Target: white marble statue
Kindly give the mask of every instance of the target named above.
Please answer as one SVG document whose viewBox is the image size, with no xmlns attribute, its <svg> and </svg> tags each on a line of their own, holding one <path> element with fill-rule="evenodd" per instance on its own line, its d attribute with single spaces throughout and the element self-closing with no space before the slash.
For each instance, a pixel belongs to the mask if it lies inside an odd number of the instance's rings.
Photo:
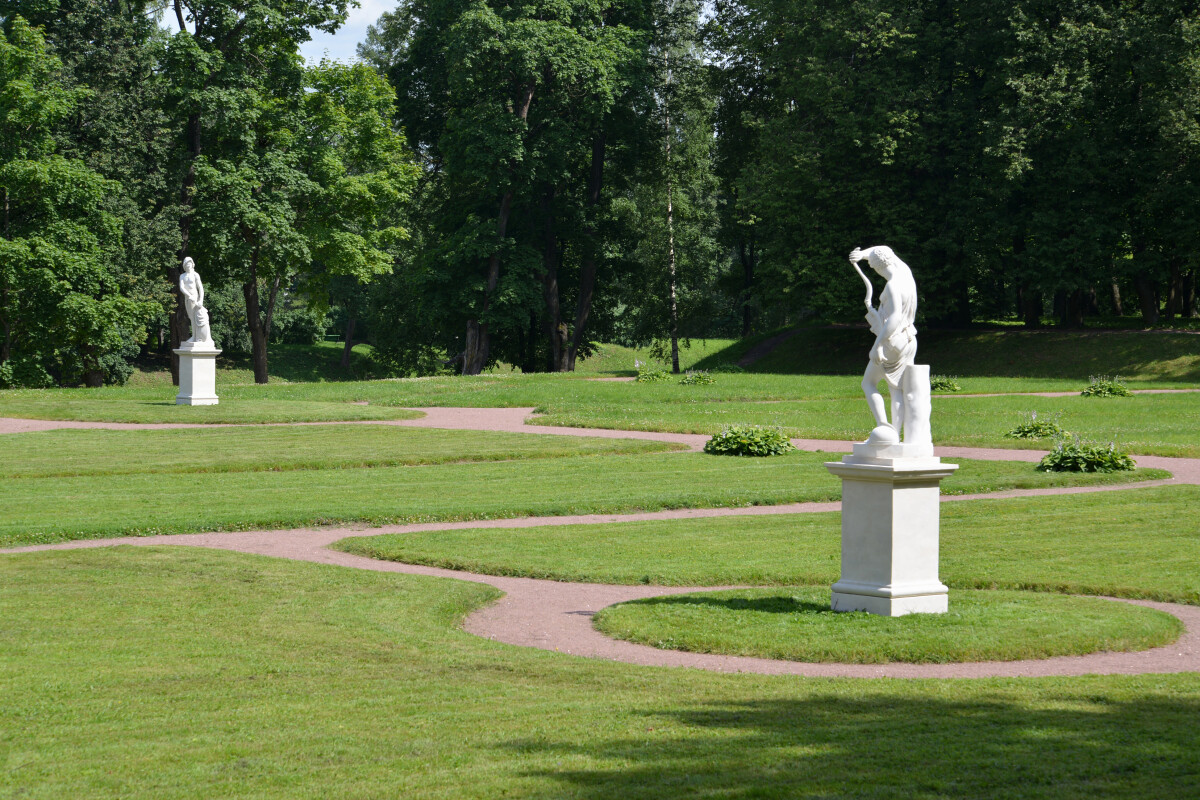
<svg viewBox="0 0 1200 800">
<path fill-rule="evenodd" d="M 183 344 L 188 345 L 212 344 L 208 310 L 204 306 L 204 288 L 199 275 L 195 272 L 193 259 L 188 257 L 183 260 L 179 286 L 191 324 L 193 336 Z"/>
<path fill-rule="evenodd" d="M 850 253 L 850 262 L 866 285 L 866 318 L 876 338 L 869 355 L 870 359 L 861 385 L 877 427 L 872 433 L 871 441 L 880 445 L 900 442 L 900 432 L 907 421 L 913 427 L 928 427 L 928 410 L 924 408 L 924 420 L 915 420 L 913 414 L 906 413 L 904 380 L 905 374 L 914 363 L 917 347 L 917 331 L 914 323 L 917 309 L 917 293 L 914 279 L 908 266 L 887 245 L 864 249 L 857 248 Z M 887 283 L 881 295 L 878 309 L 872 305 L 873 286 L 857 265 L 864 259 Z M 892 415 L 889 423 L 886 405 L 877 384 L 882 380 L 888 385 Z M 907 442 L 914 431 L 905 429 Z"/>
</svg>

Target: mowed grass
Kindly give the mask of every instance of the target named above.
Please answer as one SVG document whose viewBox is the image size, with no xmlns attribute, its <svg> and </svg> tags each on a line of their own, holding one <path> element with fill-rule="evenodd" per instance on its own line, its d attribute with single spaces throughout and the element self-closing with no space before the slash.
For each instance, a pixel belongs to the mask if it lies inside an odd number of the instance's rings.
<svg viewBox="0 0 1200 800">
<path fill-rule="evenodd" d="M 479 529 L 347 538 L 335 547 L 362 555 L 499 575 L 520 575 L 566 581 L 693 586 L 744 585 L 830 585 L 840 573 L 840 514 L 821 513 L 491 530 Z M 1024 589 L 1079 594 L 1094 594 L 1200 604 L 1200 488 L 1181 486 L 1114 492 L 943 503 L 941 507 L 941 579 L 952 588 Z"/>
<path fill-rule="evenodd" d="M 807 453 L 756 459 L 689 453 L 598 454 L 568 458 L 569 443 L 560 443 L 558 457 L 489 462 L 347 468 L 223 471 L 215 454 L 211 470 L 180 475 L 162 474 L 153 462 L 135 472 L 136 462 L 124 461 L 117 474 L 89 474 L 49 477 L 8 477 L 0 485 L 0 547 L 88 538 L 340 524 L 383 524 L 660 510 L 673 508 L 734 507 L 839 499 L 841 483 L 823 468 L 827 454 Z M 1107 484 L 1164 477 L 1164 471 L 1145 470 L 1107 475 L 1036 472 L 1031 465 L 1017 462 L 962 462 L 964 468 L 944 482 L 945 491 L 959 493 L 1033 487 Z M 466 457 L 475 432 L 443 432 L 444 441 L 457 442 L 456 452 Z M 241 429 L 225 429 L 223 453 L 238 448 Z M 245 455 L 226 462 L 244 467 L 256 461 Z M 41 469 L 53 468 L 51 459 L 41 461 Z"/>
<path fill-rule="evenodd" d="M 796 587 L 742 589 L 655 597 L 618 604 L 601 610 L 592 620 L 598 629 L 612 637 L 666 649 L 801 661 L 878 664 L 891 662 L 924 663 L 1021 660 L 1106 651 L 1120 652 L 1149 649 L 1175 641 L 1184 630 L 1180 620 L 1160 611 L 1102 599 L 1017 591 L 954 590 L 947 613 L 883 617 L 863 612 L 832 612 L 830 587 Z"/>
<path fill-rule="evenodd" d="M 466 612 L 497 598 L 491 588 L 463 582 L 377 573 L 236 554 L 173 548 L 122 548 L 0 556 L 0 795 L 17 798 L 379 798 L 578 798 L 751 797 L 1163 798 L 1200 794 L 1200 674 L 959 681 L 816 680 L 638 667 L 502 645 L 465 634 L 456 625 Z"/>
<path fill-rule="evenodd" d="M 793 437 L 860 441 L 873 424 L 855 376 L 719 374 L 712 386 L 682 386 L 672 381 L 655 384 L 595 381 L 579 376 L 515 374 L 364 382 L 226 386 L 219 406 L 174 407 L 172 393 L 148 387 L 0 391 L 0 416 L 133 422 L 281 422 L 407 418 L 417 415 L 404 407 L 440 406 L 533 408 L 542 413 L 532 422 L 546 425 L 713 434 L 730 425 L 755 424 L 780 427 Z M 1112 398 L 1002 396 L 992 397 L 937 396 L 934 400 L 933 431 L 936 444 L 1047 449 L 1052 442 L 1030 443 L 1004 437 L 1031 412 L 1060 415 L 1063 426 L 1089 440 L 1118 443 L 1136 453 L 1200 458 L 1200 392 Z M 1040 380 L 982 379 L 977 391 L 1043 390 L 1047 384 Z M 1071 381 L 1065 387 L 1078 392 L 1085 384 Z"/>
<path fill-rule="evenodd" d="M 0 478 L 19 478 L 103 475 L 344 469 L 612 454 L 647 453 L 687 449 L 682 445 L 640 440 L 409 428 L 380 425 L 346 425 L 118 431 L 114 430 L 65 430 L 9 435 L 0 440 L 5 458 L 0 463 Z"/>
</svg>

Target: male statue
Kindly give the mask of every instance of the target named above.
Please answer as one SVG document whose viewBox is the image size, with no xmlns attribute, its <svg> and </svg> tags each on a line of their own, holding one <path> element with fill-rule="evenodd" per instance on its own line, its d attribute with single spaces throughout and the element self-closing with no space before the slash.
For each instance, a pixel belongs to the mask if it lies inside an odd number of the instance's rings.
<svg viewBox="0 0 1200 800">
<path fill-rule="evenodd" d="M 196 344 L 211 343 L 211 334 L 208 310 L 203 306 L 204 296 L 204 289 L 199 275 L 195 271 L 192 257 L 186 257 L 183 262 L 179 285 L 180 291 L 183 297 L 191 325 L 193 336 L 184 344 Z"/>
<path fill-rule="evenodd" d="M 869 355 L 870 359 L 863 378 L 862 387 L 871 411 L 879 428 L 892 428 L 895 437 L 887 436 L 892 442 L 898 441 L 902 423 L 906 420 L 904 395 L 901 384 L 905 371 L 914 363 L 917 347 L 917 331 L 914 324 L 917 307 L 917 291 L 911 270 L 888 246 L 875 246 L 864 250 L 857 248 L 849 254 L 850 261 L 867 286 L 866 318 L 876 338 Z M 857 265 L 864 259 L 886 282 L 877 310 L 871 304 L 872 286 Z M 887 409 L 877 384 L 883 379 L 887 383 L 891 400 L 892 422 L 888 422 Z M 880 434 L 873 433 L 872 439 Z"/>
</svg>

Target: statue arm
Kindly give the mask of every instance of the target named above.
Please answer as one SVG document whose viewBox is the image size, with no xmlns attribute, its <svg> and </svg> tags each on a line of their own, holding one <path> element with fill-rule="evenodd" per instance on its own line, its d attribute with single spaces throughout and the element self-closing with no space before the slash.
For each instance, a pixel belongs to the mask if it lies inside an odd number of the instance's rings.
<svg viewBox="0 0 1200 800">
<path fill-rule="evenodd" d="M 202 282 L 198 275 L 195 277 L 196 283 L 196 304 L 200 306 L 204 306 L 204 287 Z"/>
</svg>

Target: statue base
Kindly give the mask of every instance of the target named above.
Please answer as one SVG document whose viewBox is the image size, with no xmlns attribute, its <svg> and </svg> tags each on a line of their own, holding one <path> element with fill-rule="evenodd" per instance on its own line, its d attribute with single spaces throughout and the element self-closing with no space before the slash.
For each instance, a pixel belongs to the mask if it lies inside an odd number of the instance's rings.
<svg viewBox="0 0 1200 800">
<path fill-rule="evenodd" d="M 175 401 L 177 405 L 216 405 L 219 401 L 215 388 L 215 359 L 222 351 L 214 347 L 211 342 L 199 343 L 185 343 L 173 351 L 179 358 L 179 390 Z"/>
<path fill-rule="evenodd" d="M 932 445 L 870 444 L 855 445 L 854 454 L 838 462 L 825 462 L 826 469 L 842 478 L 842 555 L 840 580 L 832 586 L 832 610 L 837 611 L 864 611 L 885 616 L 899 616 L 912 613 L 945 613 L 948 609 L 948 589 L 938 578 L 940 505 L 940 482 L 959 467 L 932 455 Z"/>
</svg>

